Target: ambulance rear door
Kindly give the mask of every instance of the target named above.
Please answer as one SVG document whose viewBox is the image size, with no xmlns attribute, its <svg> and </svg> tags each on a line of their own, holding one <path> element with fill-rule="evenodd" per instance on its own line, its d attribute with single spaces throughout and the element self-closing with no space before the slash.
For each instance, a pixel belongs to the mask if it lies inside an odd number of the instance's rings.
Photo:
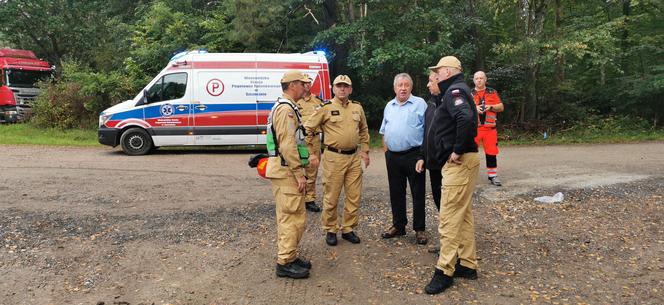
<svg viewBox="0 0 664 305">
<path fill-rule="evenodd" d="M 257 80 L 255 54 L 204 54 L 199 56 L 194 64 L 196 88 L 193 104 L 194 138 L 196 145 L 252 145 L 257 143 L 259 131 L 257 127 L 257 106 L 253 81 Z"/>
</svg>

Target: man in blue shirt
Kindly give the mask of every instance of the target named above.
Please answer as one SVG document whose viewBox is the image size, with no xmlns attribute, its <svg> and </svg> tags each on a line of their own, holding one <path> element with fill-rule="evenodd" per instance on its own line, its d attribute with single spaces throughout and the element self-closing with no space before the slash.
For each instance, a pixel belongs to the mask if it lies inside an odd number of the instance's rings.
<svg viewBox="0 0 664 305">
<path fill-rule="evenodd" d="M 421 158 L 420 151 L 424 134 L 424 117 L 427 105 L 424 99 L 411 95 L 413 84 L 412 79 L 407 73 L 400 73 L 394 77 L 394 89 L 396 96 L 393 100 L 389 101 L 385 107 L 383 119 L 379 133 L 383 135 L 383 141 L 388 177 L 393 223 L 392 227 L 382 234 L 382 238 L 392 238 L 398 236 L 402 236 L 406 234 L 405 228 L 407 224 L 406 207 L 406 182 L 410 184 L 413 201 L 413 229 L 415 230 L 417 243 L 424 245 L 428 241 L 425 232 L 425 173 L 416 171 L 416 163 Z"/>
</svg>

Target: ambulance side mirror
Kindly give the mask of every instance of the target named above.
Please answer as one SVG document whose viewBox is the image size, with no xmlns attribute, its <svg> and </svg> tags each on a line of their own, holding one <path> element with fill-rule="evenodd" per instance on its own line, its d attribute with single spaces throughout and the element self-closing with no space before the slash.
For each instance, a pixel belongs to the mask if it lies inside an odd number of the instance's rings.
<svg viewBox="0 0 664 305">
<path fill-rule="evenodd" d="M 144 89 L 142 93 L 143 93 L 141 97 L 137 103 L 136 106 L 138 106 L 142 105 L 147 104 L 147 95 L 148 93 L 146 89 Z"/>
</svg>

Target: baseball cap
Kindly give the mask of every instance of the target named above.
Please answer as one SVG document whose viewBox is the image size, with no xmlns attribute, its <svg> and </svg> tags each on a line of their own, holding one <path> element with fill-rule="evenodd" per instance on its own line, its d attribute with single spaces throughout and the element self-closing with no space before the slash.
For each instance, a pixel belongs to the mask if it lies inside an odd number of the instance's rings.
<svg viewBox="0 0 664 305">
<path fill-rule="evenodd" d="M 455 68 L 459 70 L 462 70 L 461 63 L 456 57 L 452 56 L 446 56 L 441 58 L 436 66 L 429 67 L 430 70 L 434 70 L 443 67 L 448 67 Z"/>
<path fill-rule="evenodd" d="M 281 82 L 282 83 L 287 83 L 295 81 L 300 81 L 305 83 L 309 83 L 311 82 L 310 78 L 299 70 L 287 70 L 282 77 Z"/>
<path fill-rule="evenodd" d="M 346 75 L 339 75 L 334 79 L 333 84 L 334 85 L 341 83 L 344 83 L 350 86 L 352 86 L 352 82 L 350 78 Z"/>
</svg>

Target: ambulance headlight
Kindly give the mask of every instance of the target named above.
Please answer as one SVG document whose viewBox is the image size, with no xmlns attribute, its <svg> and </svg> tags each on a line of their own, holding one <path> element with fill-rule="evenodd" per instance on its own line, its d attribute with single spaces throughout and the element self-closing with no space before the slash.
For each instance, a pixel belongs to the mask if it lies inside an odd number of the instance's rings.
<svg viewBox="0 0 664 305">
<path fill-rule="evenodd" d="M 102 113 L 99 117 L 99 127 L 101 127 L 105 125 L 112 116 L 111 114 L 104 114 Z"/>
</svg>

